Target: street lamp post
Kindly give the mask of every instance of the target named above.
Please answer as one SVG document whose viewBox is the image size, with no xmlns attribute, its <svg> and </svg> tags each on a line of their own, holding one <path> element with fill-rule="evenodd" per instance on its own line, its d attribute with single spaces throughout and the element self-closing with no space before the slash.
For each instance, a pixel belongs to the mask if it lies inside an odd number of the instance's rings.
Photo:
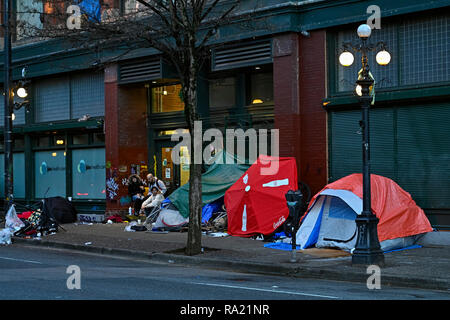
<svg viewBox="0 0 450 320">
<path fill-rule="evenodd" d="M 11 63 L 11 57 L 12 53 L 11 46 L 11 4 L 12 4 L 11 0 L 3 0 L 3 6 L 4 48 L 4 120 L 4 159 L 5 203 L 5 214 L 13 202 L 13 173 L 12 130 L 12 118 L 13 96 L 11 81 L 12 80 Z"/>
<path fill-rule="evenodd" d="M 354 60 L 353 56 L 348 50 L 349 46 L 355 51 L 361 52 L 362 56 L 362 68 L 358 74 L 357 86 L 356 90 L 358 95 L 362 110 L 362 119 L 360 123 L 363 135 L 362 140 L 362 157 L 363 163 L 362 168 L 363 190 L 363 206 L 361 214 L 355 219 L 358 231 L 358 235 L 355 248 L 352 254 L 352 264 L 357 265 L 376 265 L 380 266 L 384 265 L 384 256 L 380 246 L 377 231 L 378 218 L 372 213 L 371 204 L 370 154 L 369 113 L 373 98 L 371 94 L 374 84 L 374 80 L 370 72 L 367 55 L 368 51 L 373 51 L 381 45 L 383 49 L 377 55 L 377 62 L 381 65 L 387 65 L 390 60 L 390 54 L 384 49 L 384 45 L 381 41 L 375 45 L 368 44 L 367 41 L 371 33 L 371 28 L 366 24 L 362 24 L 357 31 L 358 35 L 361 40 L 359 45 L 344 44 L 345 51 L 340 55 L 339 60 L 343 66 L 350 66 Z"/>
</svg>

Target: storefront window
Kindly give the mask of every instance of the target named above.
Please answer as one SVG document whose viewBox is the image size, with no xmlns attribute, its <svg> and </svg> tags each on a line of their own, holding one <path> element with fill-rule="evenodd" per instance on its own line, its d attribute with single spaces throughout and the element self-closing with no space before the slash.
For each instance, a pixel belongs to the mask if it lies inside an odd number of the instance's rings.
<svg viewBox="0 0 450 320">
<path fill-rule="evenodd" d="M 89 149 L 73 150 L 72 155 L 72 181 L 73 199 L 105 199 L 105 183 L 106 179 L 105 168 L 105 148 L 95 148 L 93 149 Z"/>
<path fill-rule="evenodd" d="M 158 136 L 170 136 L 177 133 L 189 133 L 189 130 L 187 129 L 178 129 L 176 130 L 163 130 L 158 132 Z"/>
<path fill-rule="evenodd" d="M 54 139 L 54 145 L 58 145 L 59 146 L 64 145 L 66 144 L 66 140 L 64 136 L 55 136 L 53 137 Z"/>
<path fill-rule="evenodd" d="M 93 136 L 93 143 L 105 143 L 105 134 L 103 133 L 94 133 Z"/>
<path fill-rule="evenodd" d="M 228 78 L 215 79 L 209 81 L 209 104 L 210 108 L 214 108 L 229 107 L 236 105 L 236 80 L 233 76 Z"/>
<path fill-rule="evenodd" d="M 38 137 L 36 140 L 36 146 L 41 147 L 46 147 L 50 146 L 50 137 L 48 136 L 41 136 L 43 137 Z"/>
<path fill-rule="evenodd" d="M 83 134 L 81 135 L 74 135 L 73 138 L 73 144 L 76 145 L 84 145 L 89 143 L 89 138 L 88 134 Z"/>
<path fill-rule="evenodd" d="M 251 75 L 251 82 L 250 86 L 251 90 L 250 95 L 250 104 L 253 105 L 265 103 L 273 103 L 274 98 L 273 97 L 273 73 L 256 73 Z"/>
<path fill-rule="evenodd" d="M 167 112 L 184 111 L 184 103 L 181 97 L 181 85 L 179 84 L 177 85 L 171 85 L 167 86 L 155 87 L 151 89 L 152 97 L 152 112 L 155 113 Z"/>
<path fill-rule="evenodd" d="M 38 198 L 59 196 L 66 197 L 66 179 L 65 154 L 64 150 L 54 150 L 50 151 L 35 152 L 35 197 Z"/>
<path fill-rule="evenodd" d="M 14 148 L 17 149 L 23 149 L 25 145 L 25 142 L 23 138 L 14 138 L 13 142 L 14 144 Z"/>
</svg>

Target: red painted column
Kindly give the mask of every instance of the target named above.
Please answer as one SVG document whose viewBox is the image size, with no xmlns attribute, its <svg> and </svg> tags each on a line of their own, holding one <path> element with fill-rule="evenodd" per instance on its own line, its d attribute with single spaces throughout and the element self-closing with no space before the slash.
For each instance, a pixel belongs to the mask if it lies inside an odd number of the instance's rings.
<svg viewBox="0 0 450 320">
<path fill-rule="evenodd" d="M 308 37 L 298 34 L 286 34 L 274 38 L 274 74 L 275 128 L 280 129 L 280 156 L 292 156 L 297 158 L 298 174 L 299 180 L 306 182 L 312 189 L 313 194 L 317 192 L 327 184 L 327 122 L 326 113 L 322 106 L 322 100 L 326 94 L 325 31 L 312 31 Z"/>
<path fill-rule="evenodd" d="M 141 178 L 145 178 L 148 171 L 147 166 L 148 162 L 147 155 L 147 133 L 146 122 L 147 100 L 147 92 L 144 85 L 122 86 L 118 85 L 118 77 L 117 66 L 110 66 L 105 69 L 105 121 L 106 175 L 106 214 L 113 214 L 119 211 L 127 211 L 130 204 L 128 196 L 128 189 L 126 181 L 130 174 L 135 172 L 140 173 Z"/>
</svg>

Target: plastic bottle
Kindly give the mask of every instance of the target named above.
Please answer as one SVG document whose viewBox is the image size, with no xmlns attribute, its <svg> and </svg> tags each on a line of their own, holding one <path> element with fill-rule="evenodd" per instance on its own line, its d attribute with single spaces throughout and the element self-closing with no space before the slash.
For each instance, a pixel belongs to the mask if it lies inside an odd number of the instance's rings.
<svg viewBox="0 0 450 320">
<path fill-rule="evenodd" d="M 129 215 L 132 215 L 132 208 L 130 205 L 128 212 Z"/>
</svg>

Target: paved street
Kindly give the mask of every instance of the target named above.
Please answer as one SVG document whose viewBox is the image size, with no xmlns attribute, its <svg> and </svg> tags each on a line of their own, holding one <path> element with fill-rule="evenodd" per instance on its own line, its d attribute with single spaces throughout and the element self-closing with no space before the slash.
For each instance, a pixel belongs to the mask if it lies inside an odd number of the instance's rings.
<svg viewBox="0 0 450 320">
<path fill-rule="evenodd" d="M 246 274 L 196 268 L 189 268 L 144 261 L 124 259 L 52 249 L 44 249 L 19 245 L 0 247 L 0 299 L 5 300 L 25 299 L 64 300 L 76 299 L 89 300 L 113 300 L 117 299 L 130 300 L 157 300 L 161 299 L 174 300 L 313 300 L 322 299 L 335 301 L 353 299 L 384 300 L 450 299 L 450 292 L 403 288 L 383 287 L 379 290 L 369 290 L 364 283 L 353 283 Z M 67 280 L 72 274 L 65 273 L 70 265 L 77 265 L 81 271 L 80 285 L 81 289 L 68 289 Z"/>
</svg>

